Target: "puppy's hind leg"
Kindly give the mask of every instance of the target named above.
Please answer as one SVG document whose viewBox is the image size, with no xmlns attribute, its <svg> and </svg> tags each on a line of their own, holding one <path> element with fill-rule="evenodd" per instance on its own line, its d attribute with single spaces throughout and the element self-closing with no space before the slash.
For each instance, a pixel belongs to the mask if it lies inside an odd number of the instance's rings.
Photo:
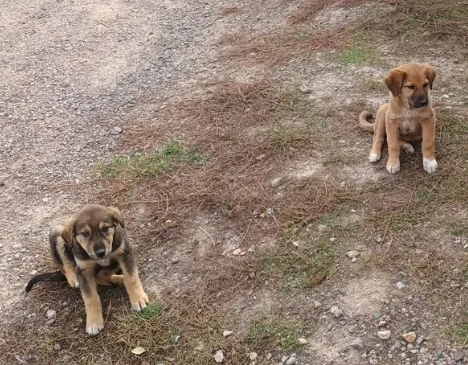
<svg viewBox="0 0 468 365">
<path fill-rule="evenodd" d="M 410 143 L 403 141 L 400 140 L 399 145 L 400 143 L 400 149 L 404 151 L 405 153 L 410 154 L 410 155 L 414 153 L 414 148 Z"/>
</svg>

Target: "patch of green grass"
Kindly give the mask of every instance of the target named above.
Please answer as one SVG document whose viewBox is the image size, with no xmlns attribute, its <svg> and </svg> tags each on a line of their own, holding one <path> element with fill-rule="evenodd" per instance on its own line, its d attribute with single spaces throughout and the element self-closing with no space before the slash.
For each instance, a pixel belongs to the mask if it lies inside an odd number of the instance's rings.
<svg viewBox="0 0 468 365">
<path fill-rule="evenodd" d="M 460 323 L 460 324 L 453 326 L 446 331 L 447 335 L 448 335 L 452 338 L 459 343 L 464 345 L 468 343 L 468 323 Z"/>
<path fill-rule="evenodd" d="M 119 176 L 124 175 L 135 177 L 154 177 L 161 173 L 171 171 L 184 164 L 201 164 L 206 161 L 206 157 L 197 150 L 193 148 L 184 147 L 178 142 L 174 140 L 169 140 L 160 151 L 147 154 L 135 154 L 127 156 L 116 156 L 107 162 L 102 162 L 97 165 L 98 169 L 104 177 L 111 178 L 115 178 Z"/>
<path fill-rule="evenodd" d="M 260 272 L 264 274 L 266 279 L 275 282 L 279 282 L 283 288 L 288 290 L 293 289 L 304 290 L 319 285 L 325 278 L 331 274 L 334 260 L 334 251 L 328 237 L 321 237 L 315 241 L 306 243 L 296 248 L 290 243 L 279 249 L 275 250 L 265 257 L 260 262 Z"/>
<path fill-rule="evenodd" d="M 263 316 L 253 321 L 252 322 L 243 338 L 243 342 L 248 345 L 251 350 L 259 352 L 277 347 L 280 347 L 282 351 L 291 351 L 302 347 L 298 340 L 304 333 L 305 326 L 302 325 L 296 322 L 275 316 Z"/>
<path fill-rule="evenodd" d="M 136 313 L 135 315 L 138 319 L 145 320 L 151 319 L 153 317 L 161 314 L 164 308 L 163 304 L 159 302 L 154 302 L 156 303 L 150 303 L 145 309 L 141 311 Z"/>
<path fill-rule="evenodd" d="M 348 65 L 356 65 L 371 64 L 376 63 L 379 59 L 379 53 L 377 48 L 368 43 L 364 42 L 360 35 L 355 35 L 351 43 L 351 47 L 347 50 L 334 54 L 338 62 Z"/>
</svg>

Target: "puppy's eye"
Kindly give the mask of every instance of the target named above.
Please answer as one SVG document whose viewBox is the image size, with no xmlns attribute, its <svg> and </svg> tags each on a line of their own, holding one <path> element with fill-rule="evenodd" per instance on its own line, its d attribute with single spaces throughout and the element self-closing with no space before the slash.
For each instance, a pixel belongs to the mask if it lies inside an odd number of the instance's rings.
<svg viewBox="0 0 468 365">
<path fill-rule="evenodd" d="M 413 85 L 407 85 L 406 87 L 412 90 L 416 89 L 415 88 L 415 86 Z"/>
<path fill-rule="evenodd" d="M 425 89 L 428 85 L 428 83 L 425 83 L 423 86 Z"/>
<path fill-rule="evenodd" d="M 107 226 L 105 226 L 102 228 L 102 232 L 105 234 L 108 234 L 111 227 Z"/>
<path fill-rule="evenodd" d="M 90 233 L 86 231 L 84 231 L 80 233 L 81 235 L 82 236 L 86 239 L 90 237 Z"/>
</svg>

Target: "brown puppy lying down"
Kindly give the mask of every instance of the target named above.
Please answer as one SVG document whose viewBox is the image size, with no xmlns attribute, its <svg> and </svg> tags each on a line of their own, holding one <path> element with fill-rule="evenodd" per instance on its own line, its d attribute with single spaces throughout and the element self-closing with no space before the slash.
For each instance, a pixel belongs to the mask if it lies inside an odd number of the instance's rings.
<svg viewBox="0 0 468 365">
<path fill-rule="evenodd" d="M 97 292 L 97 285 L 107 285 L 123 283 L 129 295 L 132 309 L 139 312 L 146 307 L 149 300 L 140 281 L 137 267 L 120 212 L 116 208 L 97 205 L 87 205 L 77 212 L 67 223 L 64 227 L 57 227 L 51 230 L 49 237 L 52 258 L 55 264 L 59 267 L 61 271 L 36 275 L 28 283 L 25 291 L 29 292 L 34 284 L 40 281 L 67 281 L 71 287 L 80 287 L 85 306 L 87 319 L 86 324 L 86 330 L 89 335 L 96 335 L 104 328 L 104 322 L 100 298 Z M 121 270 L 122 274 L 118 274 Z"/>
<path fill-rule="evenodd" d="M 415 63 L 402 65 L 392 69 L 383 80 L 390 91 L 390 102 L 379 107 L 374 125 L 367 121 L 373 116 L 365 110 L 359 115 L 359 126 L 365 130 L 374 132 L 372 148 L 369 157 L 370 162 L 376 162 L 380 159 L 382 146 L 387 136 L 388 152 L 387 171 L 393 174 L 400 170 L 399 154 L 401 149 L 410 154 L 414 153 L 414 148 L 409 142 L 422 140 L 423 167 L 429 173 L 435 172 L 437 168 L 437 162 L 435 158 L 435 131 L 436 119 L 431 103 L 430 92 L 436 75 L 433 67 L 428 64 Z"/>
</svg>

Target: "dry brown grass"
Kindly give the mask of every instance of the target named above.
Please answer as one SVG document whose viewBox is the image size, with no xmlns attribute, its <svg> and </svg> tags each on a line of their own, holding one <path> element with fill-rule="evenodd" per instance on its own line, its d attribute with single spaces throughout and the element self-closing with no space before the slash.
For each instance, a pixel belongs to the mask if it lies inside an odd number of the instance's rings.
<svg viewBox="0 0 468 365">
<path fill-rule="evenodd" d="M 220 10 L 219 9 L 221 15 L 225 16 L 242 13 L 244 10 L 243 6 L 235 4 L 231 4 L 233 5 L 229 5 L 221 7 Z"/>
<path fill-rule="evenodd" d="M 363 4 L 368 2 L 368 0 L 337 0 L 333 1 L 325 0 L 312 0 L 306 1 L 299 5 L 297 9 L 288 16 L 288 22 L 293 25 L 301 24 L 311 20 L 321 11 L 329 7 L 346 8 L 355 7 Z"/>
<path fill-rule="evenodd" d="M 280 29 L 275 32 L 248 37 L 236 34 L 232 35 L 227 35 L 220 41 L 224 47 L 223 58 L 231 60 L 240 60 L 247 63 L 263 64 L 269 67 L 281 64 L 293 58 L 306 59 L 314 52 L 319 51 L 327 51 L 345 48 L 349 41 L 349 33 L 344 27 L 323 32 L 311 32 L 307 30 L 303 32 L 296 30 L 292 31 Z"/>
<path fill-rule="evenodd" d="M 461 45 L 466 46 L 468 38 L 468 3 L 464 1 L 453 0 L 449 1 L 437 0 L 388 0 L 384 2 L 392 7 L 384 16 L 379 16 L 380 9 L 376 8 L 374 16 L 368 16 L 358 27 L 359 31 L 367 35 L 369 40 L 382 39 L 397 42 L 399 51 L 406 52 L 410 46 L 412 51 L 425 49 L 428 47 L 432 48 L 435 46 L 453 50 L 455 45 Z M 457 51 L 464 52 L 462 48 L 456 47 Z"/>
</svg>

